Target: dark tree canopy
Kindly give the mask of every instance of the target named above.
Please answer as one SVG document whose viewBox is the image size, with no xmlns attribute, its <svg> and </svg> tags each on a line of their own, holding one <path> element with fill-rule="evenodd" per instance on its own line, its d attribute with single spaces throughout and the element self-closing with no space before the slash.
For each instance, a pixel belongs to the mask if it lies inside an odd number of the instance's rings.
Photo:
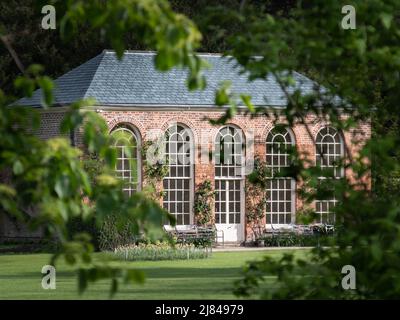
<svg viewBox="0 0 400 320">
<path fill-rule="evenodd" d="M 50 3 L 49 1 L 25 0 L 0 1 L 0 26 L 17 53 L 22 63 L 26 66 L 36 63 L 44 66 L 46 74 L 55 78 L 78 66 L 98 54 L 104 49 L 113 48 L 107 38 L 101 36 L 100 31 L 91 29 L 87 26 L 80 27 L 79 33 L 68 39 L 62 39 L 59 30 L 43 30 L 40 26 L 43 15 L 41 11 L 41 6 Z M 249 15 L 260 10 L 271 13 L 287 13 L 296 1 L 264 1 L 220 0 L 216 1 L 198 0 L 193 1 L 173 0 L 169 2 L 174 10 L 187 16 L 197 23 L 203 35 L 203 40 L 198 51 L 203 52 L 223 52 L 230 48 L 226 40 L 228 35 L 234 35 L 239 29 L 243 29 L 243 25 L 233 13 L 243 10 Z M 14 93 L 12 82 L 20 72 L 5 47 L 0 46 L 0 88 L 9 93 Z M 144 46 L 132 33 L 126 32 L 124 36 L 127 49 L 136 50 L 153 50 L 154 48 Z M 55 2 L 57 17 L 61 18 L 66 9 L 62 1 Z M 229 12 L 224 22 L 216 14 L 215 19 L 213 13 Z M 215 32 L 215 28 L 221 31 Z"/>
</svg>

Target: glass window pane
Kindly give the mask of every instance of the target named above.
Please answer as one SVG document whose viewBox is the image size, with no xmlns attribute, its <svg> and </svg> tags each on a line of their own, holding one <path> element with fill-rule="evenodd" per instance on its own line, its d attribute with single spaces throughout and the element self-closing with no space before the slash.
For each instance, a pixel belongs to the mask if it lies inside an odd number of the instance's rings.
<svg viewBox="0 0 400 320">
<path fill-rule="evenodd" d="M 111 133 L 111 139 L 113 142 L 113 146 L 116 151 L 117 159 L 115 169 L 115 173 L 118 178 L 123 180 L 123 190 L 126 194 L 130 196 L 137 191 L 138 185 L 140 185 L 139 176 L 139 162 L 137 159 L 139 150 L 137 148 L 137 141 L 136 136 L 134 132 L 128 128 L 124 127 L 119 127 Z"/>
<path fill-rule="evenodd" d="M 184 223 L 185 225 L 189 225 L 190 223 L 190 215 L 189 214 L 185 214 L 184 217 Z"/>
</svg>

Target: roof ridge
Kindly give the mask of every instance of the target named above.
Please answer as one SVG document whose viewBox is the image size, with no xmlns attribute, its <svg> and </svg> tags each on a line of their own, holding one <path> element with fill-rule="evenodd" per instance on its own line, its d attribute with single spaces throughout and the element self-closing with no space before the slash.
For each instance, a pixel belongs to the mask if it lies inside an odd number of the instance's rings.
<svg viewBox="0 0 400 320">
<path fill-rule="evenodd" d="M 106 50 L 103 50 L 102 52 L 90 60 L 97 58 L 98 57 L 100 57 L 100 59 L 94 72 L 90 80 L 89 84 L 86 89 L 83 95 L 83 99 L 84 99 L 88 98 L 87 94 L 93 83 L 94 78 L 95 78 L 101 64 L 102 63 L 106 53 Z M 91 60 L 87 61 L 88 62 Z"/>
<path fill-rule="evenodd" d="M 57 79 L 63 78 L 70 74 L 78 69 L 82 68 L 82 67 L 98 57 L 103 54 L 103 52 L 93 57 L 81 64 L 75 67 L 58 77 L 53 80 L 59 80 Z"/>
<path fill-rule="evenodd" d="M 158 51 L 150 50 L 124 50 L 124 55 L 127 54 L 136 54 L 151 55 L 155 55 L 157 52 Z M 221 57 L 225 56 L 228 57 L 232 57 L 229 55 L 225 55 L 222 53 L 202 52 L 194 52 L 198 55 L 201 56 L 210 56 Z M 108 54 L 116 54 L 115 50 L 109 49 L 105 49 L 104 48 L 103 53 Z"/>
<path fill-rule="evenodd" d="M 152 51 L 124 51 L 124 58 L 119 60 L 114 50 L 100 50 L 96 56 L 71 70 L 56 80 L 58 88 L 54 92 L 56 105 L 66 105 L 78 100 L 94 97 L 100 105 L 202 105 L 211 106 L 215 104 L 215 90 L 222 80 L 232 80 L 232 90 L 252 96 L 253 105 L 261 105 L 282 106 L 286 103 L 284 95 L 275 78 L 269 76 L 264 79 L 249 80 L 247 73 L 238 68 L 239 64 L 233 57 L 222 55 L 218 53 L 196 53 L 212 64 L 213 68 L 204 70 L 208 84 L 205 90 L 189 91 L 186 84 L 186 74 L 183 70 L 175 68 L 163 73 L 155 68 L 153 59 L 156 52 Z M 294 75 L 296 87 L 308 93 L 312 90 L 313 82 L 302 74 L 295 72 Z M 41 106 L 40 93 L 36 93 L 30 98 L 23 98 L 17 102 L 25 105 Z"/>
</svg>

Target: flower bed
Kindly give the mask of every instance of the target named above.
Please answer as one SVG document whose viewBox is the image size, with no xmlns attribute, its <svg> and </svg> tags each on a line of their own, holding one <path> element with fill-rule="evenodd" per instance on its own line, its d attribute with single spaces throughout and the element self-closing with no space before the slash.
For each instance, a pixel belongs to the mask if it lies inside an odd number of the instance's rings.
<svg viewBox="0 0 400 320">
<path fill-rule="evenodd" d="M 200 259 L 208 258 L 212 251 L 208 248 L 199 248 L 192 244 L 178 244 L 173 247 L 170 243 L 160 242 L 161 243 L 151 244 L 140 243 L 136 245 L 129 245 L 117 247 L 113 252 L 116 257 L 122 260 L 130 261 L 151 260 L 177 260 Z"/>
</svg>

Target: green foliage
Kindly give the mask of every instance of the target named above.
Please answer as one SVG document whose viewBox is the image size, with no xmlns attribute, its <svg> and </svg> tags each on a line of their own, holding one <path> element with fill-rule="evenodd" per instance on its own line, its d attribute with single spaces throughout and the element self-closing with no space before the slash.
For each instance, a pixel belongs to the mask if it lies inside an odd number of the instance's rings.
<svg viewBox="0 0 400 320">
<path fill-rule="evenodd" d="M 266 164 L 257 157 L 254 162 L 254 170 L 248 177 L 248 184 L 246 184 L 246 193 L 247 197 L 246 206 L 246 219 L 252 230 L 253 237 L 257 240 L 262 238 L 264 231 L 266 208 L 266 204 L 268 200 L 268 184 L 271 178 L 271 171 Z"/>
<path fill-rule="evenodd" d="M 12 99 L 0 92 L 0 172 L 6 172 L 8 179 L 0 184 L 0 205 L 2 211 L 27 223 L 34 229 L 43 228 L 50 237 L 58 236 L 61 249 L 52 259 L 53 264 L 62 256 L 69 264 L 82 263 L 86 266 L 79 273 L 80 291 L 84 290 L 89 282 L 107 277 L 112 279 L 111 294 L 118 288 L 118 276 L 123 275 L 124 280 L 140 280 L 136 273 L 123 266 L 108 266 L 106 261 L 94 262 L 92 258 L 93 240 L 86 232 L 79 232 L 69 224 L 76 219 L 85 223 L 95 222 L 99 227 L 107 216 L 115 214 L 118 229 L 128 228 L 130 234 L 137 235 L 139 230 L 151 239 L 159 238 L 163 233 L 160 227 L 166 221 L 174 223 L 173 217 L 142 192 L 128 198 L 122 191 L 122 183 L 112 173 L 117 158 L 113 150 L 106 122 L 94 112 L 83 111 L 81 107 L 94 105 L 94 101 L 77 101 L 71 105 L 61 125 L 61 133 L 67 134 L 82 127 L 84 145 L 88 153 L 101 159 L 98 173 L 82 161 L 83 154 L 81 150 L 71 146 L 67 139 L 59 137 L 44 141 L 35 136 L 39 123 L 39 115 L 35 110 L 9 106 Z M 193 52 L 202 38 L 193 23 L 183 16 L 173 13 L 167 1 L 160 0 L 148 1 L 122 0 L 113 2 L 93 1 L 67 1 L 62 9 L 60 29 L 65 37 L 75 34 L 83 23 L 90 28 L 100 30 L 111 43 L 121 58 L 125 45 L 123 37 L 125 32 L 133 32 L 139 40 L 157 50 L 156 67 L 161 70 L 168 70 L 175 66 L 189 69 L 188 84 L 190 88 L 202 88 L 205 83 L 200 71 L 203 63 Z M 25 96 L 31 96 L 35 88 L 40 87 L 43 93 L 43 107 L 48 108 L 52 103 L 53 84 L 49 77 L 40 75 L 43 68 L 33 65 L 14 81 L 16 91 Z M 28 206 L 37 209 L 38 215 L 28 221 L 23 209 Z M 3 43 L 9 45 L 8 38 L 2 36 Z M 22 70 L 21 62 L 13 55 L 16 62 Z"/>
<path fill-rule="evenodd" d="M 160 157 L 161 153 L 160 147 L 153 141 L 146 141 L 143 145 L 141 151 L 145 161 L 144 165 L 145 175 L 150 179 L 156 181 L 162 181 L 162 179 L 168 175 L 168 165 L 164 159 L 156 161 L 156 163 L 152 164 L 148 163 L 147 159 L 150 159 L 146 153 L 151 152 L 154 156 L 156 158 Z"/>
<path fill-rule="evenodd" d="M 60 17 L 63 17 L 68 7 L 68 1 L 30 0 L 11 0 L 0 2 L 0 29 L 9 39 L 22 62 L 27 65 L 38 63 L 46 66 L 46 75 L 55 78 L 80 65 L 96 55 L 105 48 L 113 48 L 111 41 L 100 29 L 94 29 L 88 24 L 79 24 L 79 31 L 67 39 L 61 36 L 58 31 L 60 27 Z M 219 11 L 235 9 L 237 13 L 238 5 L 237 0 L 216 0 L 212 2 L 212 6 L 218 6 L 218 8 L 211 7 L 208 0 L 187 1 L 177 0 L 168 1 L 173 10 L 190 18 L 196 23 L 202 34 L 202 40 L 197 49 L 202 52 L 221 52 L 227 49 L 227 35 L 235 33 L 240 26 L 238 22 L 225 15 L 223 20 L 219 19 L 218 23 L 224 22 L 226 32 L 222 33 L 216 29 L 213 19 Z M 16 94 L 13 87 L 13 81 L 20 73 L 9 53 L 0 46 L 0 87 L 8 94 Z M 46 30 L 37 27 L 43 17 L 41 10 L 42 6 L 51 3 L 55 5 L 57 13 L 57 30 Z M 122 38 L 127 49 L 136 50 L 155 50 L 154 46 L 146 45 L 137 37 L 137 32 L 124 30 Z M 290 0 L 269 2 L 261 1 L 254 3 L 258 8 L 260 12 L 264 10 L 264 5 L 269 12 L 274 13 L 290 5 Z M 251 12 L 246 11 L 247 19 L 251 19 Z"/>
<path fill-rule="evenodd" d="M 300 122 L 311 132 L 305 119 L 308 115 L 316 115 L 346 133 L 355 129 L 360 121 L 370 121 L 373 110 L 374 135 L 354 158 L 349 152 L 342 164 L 354 177 L 338 180 L 326 179 L 321 188 L 318 177 L 330 174 L 309 166 L 298 156 L 287 171 L 298 181 L 304 181 L 304 187 L 299 194 L 307 205 L 317 198 L 334 196 L 341 203 L 334 209 L 338 220 L 343 222 L 344 231 L 338 235 L 330 249 L 316 248 L 308 259 L 295 259 L 290 253 L 278 261 L 269 258 L 246 265 L 243 279 L 238 283 L 236 292 L 243 295 L 256 295 L 265 298 L 395 298 L 399 296 L 400 236 L 398 227 L 400 222 L 398 183 L 400 139 L 398 134 L 399 96 L 399 2 L 394 0 L 354 1 L 357 14 L 357 29 L 345 30 L 340 27 L 342 3 L 334 0 L 316 0 L 306 6 L 301 2 L 292 10 L 272 15 L 267 5 L 261 9 L 258 3 L 245 3 L 239 8 L 220 5 L 218 10 L 205 10 L 204 23 L 213 33 L 212 44 L 222 39 L 224 51 L 238 59 L 240 71 L 247 72 L 251 80 L 274 76 L 287 98 L 287 106 L 280 113 L 292 125 Z M 130 221 L 132 234 L 144 231 L 152 237 L 160 236 L 161 220 L 173 219 L 156 204 L 140 193 L 128 199 L 121 190 L 121 183 L 110 172 L 116 158 L 109 146 L 106 123 L 96 113 L 80 111 L 82 106 L 94 104 L 90 101 L 79 101 L 72 105 L 62 126 L 62 132 L 67 133 L 83 125 L 83 138 L 88 150 L 104 160 L 105 169 L 92 183 L 81 161 L 82 152 L 70 146 L 65 137 L 41 141 L 25 128 L 38 129 L 38 113 L 26 108 L 8 107 L 12 99 L 0 92 L 0 172 L 9 178 L 0 184 L 0 209 L 22 220 L 26 219 L 23 208 L 29 205 L 37 208 L 41 214 L 29 222 L 33 228 L 44 227 L 50 235 L 58 235 L 63 248 L 55 258 L 62 256 L 70 263 L 81 261 L 87 266 L 80 271 L 80 289 L 84 290 L 89 282 L 108 277 L 112 279 L 112 292 L 118 289 L 118 279 L 142 281 L 141 273 L 119 266 L 110 266 L 106 262 L 94 263 L 92 257 L 93 246 L 86 234 L 70 235 L 66 226 L 69 220 L 79 216 L 84 220 L 94 217 L 100 224 L 108 214 L 117 213 L 119 227 Z M 188 68 L 188 88 L 202 88 L 205 82 L 200 70 L 204 63 L 193 53 L 200 43 L 200 34 L 192 22 L 182 15 L 174 14 L 167 1 L 158 0 L 78 1 L 56 2 L 61 9 L 61 29 L 65 38 L 82 30 L 89 30 L 87 39 L 92 39 L 91 29 L 105 38 L 120 55 L 127 46 L 125 36 L 127 31 L 144 45 L 157 50 L 156 67 L 160 70 L 167 70 L 175 66 Z M 36 86 L 44 89 L 43 106 L 48 107 L 52 100 L 50 81 L 35 66 L 24 70 L 25 74 L 16 80 L 2 70 L 2 77 L 10 87 L 13 82 L 19 95 L 30 96 Z M 216 104 L 229 107 L 225 115 L 212 123 L 224 123 L 235 115 L 240 103 L 248 107 L 248 115 L 266 114 L 266 109 L 252 107 L 250 96 L 232 92 L 227 82 L 217 91 Z M 353 264 L 357 272 L 357 289 L 352 292 L 342 290 L 340 286 L 342 265 Z M 313 95 L 304 95 L 294 84 L 293 77 L 297 76 L 292 70 L 302 71 L 317 81 Z M 268 275 L 279 277 L 275 286 L 260 286 Z M 10 40 L 9 30 L 2 27 L 2 42 L 10 44 Z M 38 18 L 28 13 L 28 24 L 36 28 Z M 9 58 L 0 60 L 2 66 L 11 64 Z M 47 54 L 40 62 L 57 55 Z M 372 174 L 373 190 L 368 182 Z"/>
<path fill-rule="evenodd" d="M 212 233 L 208 234 L 210 235 L 201 235 L 194 237 L 189 238 L 184 240 L 185 241 L 177 239 L 177 243 L 180 244 L 180 243 L 193 245 L 197 248 L 210 248 L 213 244 L 215 235 Z"/>
<path fill-rule="evenodd" d="M 160 227 L 162 221 L 171 220 L 170 215 L 156 203 L 139 193 L 129 198 L 122 192 L 121 183 L 112 173 L 115 163 L 115 152 L 111 151 L 107 125 L 103 119 L 93 112 L 81 111 L 81 107 L 87 103 L 82 101 L 72 104 L 61 126 L 62 133 L 82 126 L 83 140 L 89 152 L 104 160 L 99 163 L 99 174 L 90 171 L 86 162 L 82 161 L 82 151 L 72 146 L 66 138 L 56 137 L 44 141 L 35 136 L 36 120 L 37 115 L 35 111 L 27 108 L 9 107 L 4 99 L 0 105 L 0 134 L 2 138 L 0 144 L 0 172 L 9 172 L 9 179 L 1 185 L 0 191 L 5 195 L 0 200 L 0 204 L 2 211 L 27 223 L 33 228 L 43 228 L 50 237 L 57 236 L 62 249 L 53 257 L 53 263 L 62 256 L 70 265 L 80 261 L 89 267 L 95 268 L 92 261 L 93 241 L 88 234 L 70 226 L 75 220 L 85 223 L 100 225 L 108 215 L 118 212 L 117 226 L 121 227 L 130 221 L 129 230 L 130 234 L 138 234 L 139 229 L 151 238 L 158 237 L 163 233 Z M 36 75 L 28 81 L 17 82 L 20 89 L 33 90 L 36 84 L 42 84 L 40 76 Z M 28 219 L 22 213 L 26 207 L 36 208 L 38 214 Z"/>
<path fill-rule="evenodd" d="M 194 208 L 194 212 L 196 219 L 197 223 L 201 225 L 206 225 L 211 223 L 214 215 L 213 213 L 213 209 L 215 196 L 215 192 L 212 187 L 212 184 L 210 180 L 206 180 L 201 183 L 198 186 L 195 193 Z"/>
<path fill-rule="evenodd" d="M 100 227 L 98 240 L 100 249 L 104 251 L 110 251 L 114 250 L 118 247 L 134 244 L 137 241 L 135 235 L 131 233 L 131 222 L 127 221 L 125 225 L 121 226 L 117 226 L 117 217 L 114 215 L 109 215 L 103 222 L 102 226 Z"/>
<path fill-rule="evenodd" d="M 265 236 L 260 238 L 264 241 L 264 245 L 267 247 L 311 247 L 328 246 L 334 244 L 334 240 L 333 235 L 324 235 L 314 234 L 316 235 L 302 234 L 289 233 L 287 234 L 278 234 L 271 236 Z"/>
<path fill-rule="evenodd" d="M 200 70 L 204 63 L 199 57 L 194 54 L 194 50 L 200 46 L 201 34 L 197 29 L 193 22 L 182 15 L 173 13 L 167 0 L 117 0 L 113 1 L 89 0 L 69 0 L 67 6 L 67 10 L 60 23 L 61 33 L 67 38 L 77 33 L 81 25 L 88 24 L 92 28 L 100 31 L 111 43 L 120 59 L 126 47 L 123 36 L 128 32 L 132 32 L 141 43 L 156 50 L 155 65 L 158 70 L 165 71 L 177 66 L 187 68 L 189 72 L 187 81 L 189 89 L 205 88 L 205 78 L 201 75 Z"/>
<path fill-rule="evenodd" d="M 200 259 L 209 257 L 211 253 L 206 249 L 202 249 L 192 244 L 178 244 L 173 246 L 168 242 L 160 242 L 153 244 L 147 244 L 139 243 L 138 245 L 122 246 L 115 249 L 112 255 L 119 259 L 131 261 L 146 260 L 165 260 Z"/>
<path fill-rule="evenodd" d="M 146 182 L 148 186 L 147 191 L 153 199 L 158 200 L 164 196 L 162 185 L 163 178 L 167 176 L 169 172 L 169 168 L 168 164 L 165 159 L 161 159 L 161 155 L 163 155 L 161 148 L 165 147 L 162 143 L 160 144 L 155 141 L 147 141 L 142 144 L 141 152 L 143 160 L 143 167 L 144 177 Z"/>
<path fill-rule="evenodd" d="M 397 56 L 400 33 L 398 14 L 400 8 L 398 1 L 354 1 L 357 17 L 357 29 L 345 30 L 340 27 L 342 2 L 317 0 L 309 7 L 301 3 L 285 17 L 274 17 L 264 12 L 256 12 L 251 20 L 237 19 L 245 25 L 245 31 L 227 39 L 231 46 L 228 52 L 237 58 L 243 70 L 248 72 L 251 79 L 263 79 L 268 75 L 276 78 L 287 99 L 287 106 L 281 113 L 290 125 L 301 123 L 311 133 L 309 126 L 305 120 L 308 115 L 315 115 L 346 133 L 363 131 L 362 121 L 369 123 L 373 111 L 374 136 L 365 144 L 360 144 L 356 138 L 352 141 L 361 151 L 354 156 L 349 151 L 349 146 L 345 143 L 346 159 L 338 164 L 351 174 L 340 180 L 332 179 L 332 173 L 305 164 L 301 157 L 296 158 L 295 164 L 290 168 L 291 176 L 302 183 L 303 188 L 299 194 L 305 204 L 311 205 L 314 200 L 336 198 L 339 202 L 335 209 L 336 221 L 343 223 L 343 231 L 334 238 L 330 248 L 315 247 L 309 259 L 294 259 L 291 253 L 276 262 L 266 257 L 264 261 L 250 263 L 245 267 L 243 279 L 237 283 L 236 293 L 245 296 L 257 296 L 263 298 L 305 299 L 310 298 L 338 298 L 355 299 L 396 298 L 399 294 L 400 283 L 399 272 L 400 242 L 399 232 L 400 214 L 398 193 L 389 190 L 397 191 L 399 166 L 398 103 L 400 90 L 397 72 L 399 65 Z M 299 70 L 311 75 L 320 85 L 316 84 L 312 94 L 306 95 L 293 86 L 294 73 L 287 70 Z M 344 291 L 340 284 L 342 279 L 341 268 L 348 264 L 353 265 L 357 273 L 357 289 Z M 272 286 L 262 285 L 268 276 L 277 276 L 277 282 Z M 373 189 L 369 183 L 372 174 Z M 253 114 L 264 113 L 257 109 Z M 330 178 L 322 181 L 321 176 Z"/>
<path fill-rule="evenodd" d="M 67 223 L 67 227 L 68 233 L 72 235 L 72 234 L 83 233 L 88 234 L 90 237 L 95 250 L 96 251 L 100 250 L 99 239 L 99 228 L 96 223 L 96 220 L 93 218 L 83 220 L 81 217 L 77 217 L 70 219 Z"/>
<path fill-rule="evenodd" d="M 82 159 L 84 168 L 88 175 L 88 177 L 91 183 L 94 184 L 96 183 L 96 177 L 103 173 L 104 167 L 104 161 L 95 154 L 91 153 L 93 154 L 87 154 L 83 155 Z"/>
</svg>

